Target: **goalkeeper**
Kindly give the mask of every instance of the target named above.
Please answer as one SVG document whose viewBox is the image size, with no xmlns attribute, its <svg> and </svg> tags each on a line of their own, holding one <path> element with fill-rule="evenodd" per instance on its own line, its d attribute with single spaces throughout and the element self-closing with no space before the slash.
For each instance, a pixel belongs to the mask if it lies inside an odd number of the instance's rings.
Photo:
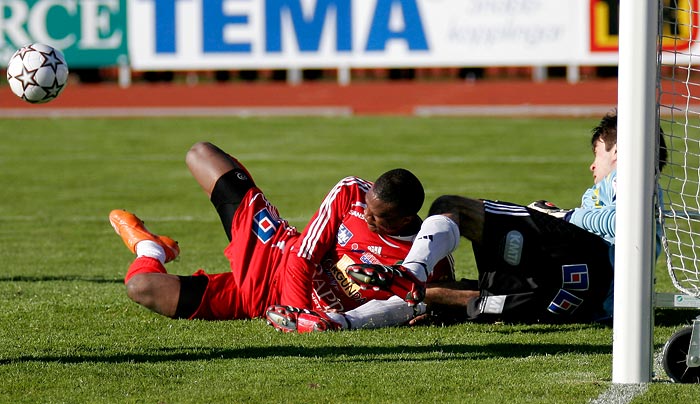
<svg viewBox="0 0 700 404">
<path fill-rule="evenodd" d="M 613 112 L 606 115 L 593 130 L 591 141 L 594 157 L 590 169 L 593 173 L 594 185 L 583 193 L 581 207 L 565 211 L 546 201 L 537 201 L 528 206 L 449 195 L 440 197 L 434 202 L 408 255 L 400 267 L 384 268 L 377 266 L 357 265 L 347 268 L 353 279 L 363 287 L 392 290 L 395 277 L 405 272 L 423 281 L 430 274 L 434 262 L 456 250 L 460 235 L 471 241 L 479 274 L 478 281 L 463 280 L 446 287 L 427 288 L 425 300 L 430 310 L 448 320 L 530 322 L 609 322 L 612 318 L 614 248 L 615 239 L 617 138 L 617 115 Z M 662 130 L 660 131 L 659 171 L 667 159 Z"/>
</svg>

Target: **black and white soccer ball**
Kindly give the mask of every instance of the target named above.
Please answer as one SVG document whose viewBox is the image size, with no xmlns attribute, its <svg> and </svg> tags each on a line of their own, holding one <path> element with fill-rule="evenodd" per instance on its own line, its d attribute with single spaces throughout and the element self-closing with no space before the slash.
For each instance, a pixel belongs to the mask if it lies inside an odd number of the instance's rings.
<svg viewBox="0 0 700 404">
<path fill-rule="evenodd" d="M 30 103 L 46 103 L 56 98 L 66 86 L 68 78 L 68 67 L 65 59 L 61 51 L 49 45 L 34 43 L 18 49 L 9 60 L 7 68 L 7 79 L 13 93 L 22 99 Z"/>
</svg>

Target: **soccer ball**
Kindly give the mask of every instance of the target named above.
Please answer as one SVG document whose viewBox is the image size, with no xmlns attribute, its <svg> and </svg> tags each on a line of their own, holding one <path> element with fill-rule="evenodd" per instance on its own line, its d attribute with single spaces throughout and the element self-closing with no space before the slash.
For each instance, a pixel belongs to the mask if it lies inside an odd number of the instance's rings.
<svg viewBox="0 0 700 404">
<path fill-rule="evenodd" d="M 7 79 L 13 93 L 22 99 L 30 103 L 46 103 L 56 98 L 66 86 L 68 75 L 68 68 L 64 57 L 60 50 L 44 44 L 35 43 L 23 47 L 15 52 L 8 62 L 7 71 Z"/>
</svg>

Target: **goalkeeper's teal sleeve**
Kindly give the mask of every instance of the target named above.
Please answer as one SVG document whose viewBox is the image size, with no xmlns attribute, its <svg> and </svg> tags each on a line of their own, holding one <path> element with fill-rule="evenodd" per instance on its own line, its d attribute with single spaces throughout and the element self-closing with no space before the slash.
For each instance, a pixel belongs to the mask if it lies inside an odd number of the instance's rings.
<svg viewBox="0 0 700 404">
<path fill-rule="evenodd" d="M 616 210 L 616 205 L 597 208 L 578 208 L 573 211 L 570 218 L 570 223 L 589 231 L 602 237 L 611 244 L 615 244 L 615 232 Z"/>
</svg>

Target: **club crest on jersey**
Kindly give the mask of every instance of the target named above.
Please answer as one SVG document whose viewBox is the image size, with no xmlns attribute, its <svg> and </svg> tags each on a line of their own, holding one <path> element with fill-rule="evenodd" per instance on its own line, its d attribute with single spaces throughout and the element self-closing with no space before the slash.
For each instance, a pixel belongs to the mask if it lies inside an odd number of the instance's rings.
<svg viewBox="0 0 700 404">
<path fill-rule="evenodd" d="M 548 307 L 548 311 L 549 311 L 555 314 L 571 314 L 583 303 L 583 299 L 581 299 L 569 292 L 561 288 L 558 293 L 551 302 Z"/>
<path fill-rule="evenodd" d="M 337 234 L 337 240 L 339 245 L 344 247 L 352 238 L 353 237 L 353 233 L 343 224 L 341 224 Z"/>
<path fill-rule="evenodd" d="M 587 291 L 589 288 L 589 276 L 587 264 L 578 264 L 576 265 L 562 265 L 562 271 L 563 283 L 562 288 L 574 291 Z"/>
<path fill-rule="evenodd" d="M 259 240 L 265 245 L 273 236 L 277 230 L 278 224 L 273 218 L 267 208 L 262 208 L 254 217 L 254 222 L 252 227 L 252 231 L 256 234 Z"/>
</svg>

